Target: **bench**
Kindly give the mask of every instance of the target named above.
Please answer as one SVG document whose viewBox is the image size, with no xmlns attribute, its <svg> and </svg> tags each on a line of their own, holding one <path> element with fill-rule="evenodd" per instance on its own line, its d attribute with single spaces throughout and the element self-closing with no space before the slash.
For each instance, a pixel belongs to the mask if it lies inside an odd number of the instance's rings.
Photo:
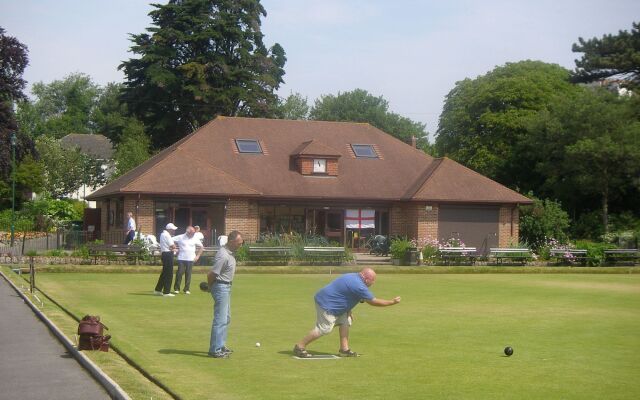
<svg viewBox="0 0 640 400">
<path fill-rule="evenodd" d="M 566 249 L 554 248 L 550 250 L 550 258 L 555 259 L 557 264 L 571 264 L 575 263 L 586 264 L 589 259 L 587 255 L 587 250 L 579 249 Z"/>
<path fill-rule="evenodd" d="M 142 256 L 143 250 L 141 246 L 133 245 L 126 245 L 122 244 L 118 245 L 104 244 L 89 244 L 88 247 L 89 256 L 94 258 L 94 264 L 97 264 L 97 258 L 105 258 L 109 260 L 113 258 L 133 258 L 135 264 L 138 264 L 138 259 Z"/>
<path fill-rule="evenodd" d="M 308 246 L 303 248 L 303 253 L 306 258 L 313 262 L 317 261 L 328 262 L 342 262 L 346 257 L 346 252 L 344 247 L 314 247 Z"/>
<path fill-rule="evenodd" d="M 604 252 L 605 263 L 610 265 L 614 265 L 620 263 L 629 263 L 634 266 L 640 259 L 640 254 L 638 249 L 605 249 Z"/>
<path fill-rule="evenodd" d="M 438 257 L 443 261 L 445 265 L 450 265 L 451 262 L 458 264 L 466 262 L 470 263 L 472 266 L 475 262 L 477 257 L 477 251 L 476 247 L 443 247 L 438 249 Z"/>
<path fill-rule="evenodd" d="M 532 259 L 532 254 L 530 249 L 526 248 L 490 248 L 489 257 L 493 257 L 498 265 L 502 264 L 503 261 L 508 261 L 520 263 L 523 265 L 528 261 Z"/>
<path fill-rule="evenodd" d="M 249 259 L 253 261 L 261 261 L 282 262 L 287 263 L 291 257 L 292 247 L 270 247 L 250 246 L 248 251 L 249 255 Z"/>
</svg>

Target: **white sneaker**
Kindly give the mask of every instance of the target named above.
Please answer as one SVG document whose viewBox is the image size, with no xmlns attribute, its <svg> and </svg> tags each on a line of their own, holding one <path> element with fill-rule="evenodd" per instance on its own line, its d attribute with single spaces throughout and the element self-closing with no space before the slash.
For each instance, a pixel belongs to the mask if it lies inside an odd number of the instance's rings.
<svg viewBox="0 0 640 400">
<path fill-rule="evenodd" d="M 159 291 L 154 290 L 154 295 L 160 296 L 164 294 L 163 293 Z"/>
<path fill-rule="evenodd" d="M 179 294 L 180 293 L 179 290 L 174 290 L 173 294 L 174 293 L 175 294 Z"/>
<path fill-rule="evenodd" d="M 184 293 L 188 295 L 190 295 L 190 291 L 185 291 Z"/>
<path fill-rule="evenodd" d="M 171 293 L 166 293 L 168 294 L 163 294 L 163 297 L 175 297 L 175 295 Z"/>
</svg>

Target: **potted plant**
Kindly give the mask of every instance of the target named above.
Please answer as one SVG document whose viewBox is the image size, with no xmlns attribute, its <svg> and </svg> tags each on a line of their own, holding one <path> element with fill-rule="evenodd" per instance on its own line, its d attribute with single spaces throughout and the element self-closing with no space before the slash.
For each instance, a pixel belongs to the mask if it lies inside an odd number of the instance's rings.
<svg viewBox="0 0 640 400">
<path fill-rule="evenodd" d="M 390 251 L 393 265 L 407 265 L 408 261 L 409 251 L 412 247 L 411 243 L 408 239 L 404 238 L 399 238 L 391 241 Z"/>
</svg>

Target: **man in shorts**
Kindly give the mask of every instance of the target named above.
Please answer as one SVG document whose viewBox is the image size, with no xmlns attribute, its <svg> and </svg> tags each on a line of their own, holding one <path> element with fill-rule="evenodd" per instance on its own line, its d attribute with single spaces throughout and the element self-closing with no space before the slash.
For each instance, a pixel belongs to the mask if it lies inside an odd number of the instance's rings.
<svg viewBox="0 0 640 400">
<path fill-rule="evenodd" d="M 397 304 L 401 301 L 401 297 L 396 297 L 391 300 L 378 299 L 370 292 L 369 287 L 375 282 L 376 274 L 372 268 L 364 268 L 358 273 L 349 273 L 341 276 L 317 292 L 314 298 L 317 312 L 316 326 L 299 342 L 294 345 L 293 354 L 301 358 L 307 358 L 312 356 L 306 350 L 306 346 L 320 337 L 329 334 L 335 325 L 339 325 L 340 343 L 339 355 L 343 357 L 358 357 L 357 353 L 351 350 L 348 343 L 349 329 L 352 318 L 352 309 L 360 302 L 366 302 L 373 306 L 384 307 Z"/>
</svg>

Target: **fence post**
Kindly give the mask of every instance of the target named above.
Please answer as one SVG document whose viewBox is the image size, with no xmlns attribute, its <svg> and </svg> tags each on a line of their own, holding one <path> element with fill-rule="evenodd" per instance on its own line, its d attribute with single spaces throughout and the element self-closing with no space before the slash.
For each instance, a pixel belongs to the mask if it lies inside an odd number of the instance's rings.
<svg viewBox="0 0 640 400">
<path fill-rule="evenodd" d="M 30 292 L 33 293 L 35 285 L 35 271 L 34 260 L 34 256 L 30 256 L 30 262 L 29 266 L 30 274 Z"/>
</svg>

